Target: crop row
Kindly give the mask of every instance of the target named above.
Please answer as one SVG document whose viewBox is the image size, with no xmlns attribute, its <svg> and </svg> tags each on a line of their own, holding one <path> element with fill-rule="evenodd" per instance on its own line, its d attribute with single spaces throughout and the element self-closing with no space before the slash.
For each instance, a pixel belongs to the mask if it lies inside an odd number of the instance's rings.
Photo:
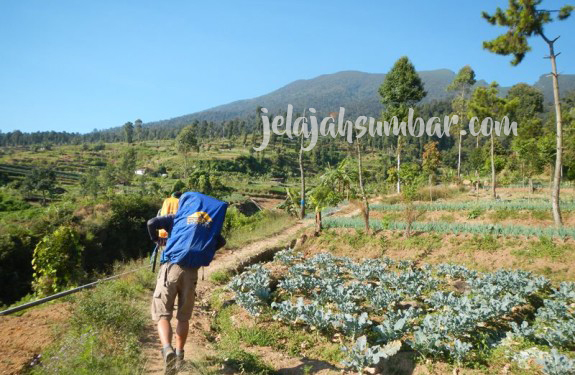
<svg viewBox="0 0 575 375">
<path fill-rule="evenodd" d="M 431 231 L 436 232 L 458 234 L 467 233 L 471 234 L 488 235 L 514 236 L 539 237 L 559 237 L 564 238 L 568 237 L 575 238 L 575 229 L 565 227 L 557 229 L 552 227 L 510 226 L 495 224 L 452 223 L 438 221 L 436 222 L 413 222 L 411 226 L 411 230 L 418 231 L 427 232 Z M 364 228 L 364 224 L 363 219 L 355 218 L 341 218 L 332 217 L 324 219 L 324 228 L 347 228 L 360 229 Z M 405 230 L 408 223 L 401 221 L 378 221 L 370 220 L 370 226 L 374 229 L 397 230 Z"/>
<path fill-rule="evenodd" d="M 551 211 L 551 203 L 547 201 L 532 201 L 522 200 L 520 201 L 490 201 L 468 202 L 433 203 L 423 203 L 414 205 L 414 209 L 422 211 L 459 211 L 482 210 L 486 211 L 493 210 L 500 210 L 504 209 L 516 211 L 526 210 L 535 211 Z M 406 208 L 404 204 L 374 204 L 369 207 L 375 211 L 402 211 Z M 562 211 L 575 211 L 575 202 L 562 202 L 561 207 Z"/>
<path fill-rule="evenodd" d="M 277 289 L 272 292 L 270 272 L 261 265 L 252 266 L 231 281 L 229 287 L 235 294 L 236 301 L 252 315 L 272 314 L 274 319 L 297 328 L 311 329 L 331 337 L 337 333 L 344 338 L 342 349 L 346 355 L 343 365 L 361 373 L 366 367 L 375 366 L 381 359 L 391 357 L 401 350 L 412 350 L 428 358 L 447 360 L 459 366 L 484 358 L 485 352 L 500 347 L 511 348 L 508 357 L 512 360 L 532 355 L 546 374 L 572 374 L 575 369 L 575 360 L 561 353 L 575 350 L 575 314 L 571 306 L 575 303 L 575 283 L 563 283 L 555 290 L 546 278 L 522 270 L 500 270 L 489 273 L 481 273 L 453 264 L 428 265 L 418 268 L 412 261 L 406 260 L 397 262 L 388 258 L 367 260 L 357 263 L 348 258 L 322 253 L 306 259 L 302 254 L 289 249 L 275 255 L 274 262 L 287 271 L 282 274 L 277 283 Z M 533 346 L 533 351 L 526 353 L 510 346 L 514 339 L 521 339 Z M 529 317 L 520 312 L 526 308 L 535 312 Z M 464 288 L 454 288 L 454 281 L 458 282 Z M 532 305 L 533 300 L 543 301 Z"/>
</svg>

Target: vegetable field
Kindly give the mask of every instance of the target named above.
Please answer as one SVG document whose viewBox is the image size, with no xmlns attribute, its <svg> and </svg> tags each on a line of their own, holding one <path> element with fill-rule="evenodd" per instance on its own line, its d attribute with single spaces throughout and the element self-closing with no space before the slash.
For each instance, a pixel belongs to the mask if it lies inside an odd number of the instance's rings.
<svg viewBox="0 0 575 375">
<path fill-rule="evenodd" d="M 348 258 L 322 253 L 309 257 L 290 249 L 278 252 L 270 266 L 255 265 L 233 279 L 228 286 L 235 294 L 235 300 L 253 316 L 268 316 L 289 326 L 332 338 L 338 336 L 345 359 L 341 364 L 348 369 L 360 372 L 402 352 L 414 352 L 420 358 L 449 363 L 456 368 L 471 368 L 486 367 L 496 358 L 509 362 L 514 373 L 530 370 L 539 370 L 546 374 L 565 375 L 575 373 L 575 282 L 564 282 L 554 287 L 547 278 L 526 271 L 501 269 L 485 273 L 478 272 L 456 264 L 419 265 L 409 260 L 395 261 L 389 258 L 371 259 L 355 262 Z"/>
<path fill-rule="evenodd" d="M 532 236 L 539 237 L 546 236 L 548 237 L 575 238 L 575 229 L 566 227 L 558 229 L 550 227 L 516 226 L 518 225 L 509 226 L 494 224 L 453 223 L 443 222 L 415 222 L 411 224 L 412 230 L 426 232 L 454 233 L 453 234 L 465 233 L 485 235 L 520 236 Z M 364 227 L 363 221 L 358 218 L 327 218 L 324 223 L 326 228 L 350 228 L 359 229 Z M 407 223 L 400 221 L 389 222 L 372 220 L 371 227 L 375 229 L 405 230 Z"/>
</svg>

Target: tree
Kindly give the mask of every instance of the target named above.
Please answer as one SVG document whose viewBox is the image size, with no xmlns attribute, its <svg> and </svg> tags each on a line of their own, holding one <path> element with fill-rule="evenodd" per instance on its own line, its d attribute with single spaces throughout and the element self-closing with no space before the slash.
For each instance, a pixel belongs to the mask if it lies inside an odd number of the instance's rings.
<svg viewBox="0 0 575 375">
<path fill-rule="evenodd" d="M 533 191 L 533 185 L 532 176 L 541 170 L 542 161 L 538 153 L 533 151 L 538 149 L 538 141 L 543 133 L 543 129 L 541 117 L 544 107 L 543 103 L 544 99 L 542 92 L 535 88 L 523 83 L 512 86 L 507 95 L 508 100 L 517 98 L 522 105 L 516 107 L 512 114 L 513 120 L 518 122 L 518 134 L 513 139 L 511 146 L 513 151 L 518 155 L 522 168 L 522 174 L 528 178 L 529 182 L 529 189 L 530 195 Z"/>
<path fill-rule="evenodd" d="M 125 139 L 128 144 L 131 144 L 133 141 L 134 126 L 133 125 L 131 122 L 126 122 L 123 127 L 125 135 Z"/>
<path fill-rule="evenodd" d="M 185 169 L 184 175 L 187 176 L 189 165 L 189 154 L 193 151 L 198 151 L 198 143 L 196 133 L 196 126 L 191 125 L 182 129 L 178 134 L 176 138 L 176 147 L 177 151 L 181 153 L 184 159 Z"/>
<path fill-rule="evenodd" d="M 305 217 L 305 196 L 306 192 L 305 177 L 304 154 L 303 147 L 304 149 L 304 135 L 303 131 L 301 135 L 300 146 L 299 157 L 300 179 L 301 186 L 300 189 L 300 207 L 299 218 L 303 220 Z"/>
<path fill-rule="evenodd" d="M 398 172 L 399 178 L 403 181 L 403 185 L 401 193 L 402 198 L 405 208 L 404 212 L 405 216 L 406 224 L 405 236 L 409 238 L 411 234 L 411 230 L 412 224 L 424 213 L 421 211 L 417 211 L 414 207 L 413 202 L 417 194 L 417 191 L 422 181 L 420 167 L 414 163 L 405 163 Z"/>
<path fill-rule="evenodd" d="M 130 185 L 132 181 L 134 176 L 137 163 L 137 153 L 134 148 L 130 148 L 121 155 L 119 164 L 116 170 L 116 177 L 119 183 L 123 185 Z"/>
<path fill-rule="evenodd" d="M 432 186 L 437 173 L 441 162 L 440 153 L 438 149 L 438 141 L 431 141 L 424 145 L 424 152 L 422 156 L 423 162 L 423 172 L 428 176 L 429 184 L 430 201 L 434 200 L 433 199 L 432 194 Z"/>
<path fill-rule="evenodd" d="M 33 191 L 37 191 L 41 192 L 42 196 L 42 205 L 45 206 L 46 204 L 46 194 L 52 194 L 55 188 L 56 180 L 56 175 L 54 170 L 50 168 L 34 168 L 31 173 L 31 174 L 26 177 L 23 183 L 23 186 L 25 190 L 33 192 Z"/>
<path fill-rule="evenodd" d="M 82 255 L 83 249 L 76 233 L 69 227 L 61 226 L 52 233 L 47 235 L 37 244 L 33 255 L 32 266 L 34 270 L 34 280 L 33 285 L 34 289 L 39 296 L 43 296 L 62 291 L 65 288 L 70 286 L 79 281 L 83 275 L 82 262 Z"/>
<path fill-rule="evenodd" d="M 135 130 L 136 138 L 138 141 L 142 141 L 143 140 L 142 121 L 141 119 L 137 119 L 135 122 Z"/>
<path fill-rule="evenodd" d="M 474 91 L 469 102 L 470 116 L 476 116 L 481 123 L 485 118 L 491 118 L 490 140 L 491 181 L 492 196 L 496 200 L 496 178 L 494 129 L 493 128 L 493 121 L 499 121 L 503 116 L 508 114 L 518 103 L 517 99 L 509 101 L 503 98 L 498 97 L 498 84 L 493 81 L 489 87 L 477 87 Z"/>
<path fill-rule="evenodd" d="M 364 221 L 365 229 L 367 235 L 370 231 L 369 220 L 369 205 L 366 192 L 365 191 L 363 177 L 362 157 L 361 150 L 361 142 L 359 138 L 356 138 L 357 153 L 358 163 L 358 177 L 359 191 L 361 195 L 362 201 L 363 203 L 361 209 Z"/>
<path fill-rule="evenodd" d="M 466 121 L 469 96 L 472 87 L 476 82 L 475 73 L 469 65 L 462 67 L 452 82 L 447 88 L 448 91 L 454 91 L 457 93 L 452 102 L 453 111 L 459 116 L 459 121 L 457 129 L 458 133 L 458 152 L 457 175 L 458 180 L 461 178 L 461 161 L 462 139 L 463 135 L 462 126 Z"/>
<path fill-rule="evenodd" d="M 384 81 L 379 88 L 378 92 L 385 107 L 383 117 L 388 119 L 396 115 L 399 121 L 406 121 L 407 119 L 409 108 L 413 106 L 423 99 L 427 94 L 424 88 L 423 82 L 417 73 L 413 65 L 406 56 L 399 58 L 385 77 Z M 398 135 L 397 142 L 397 169 L 401 168 L 401 135 Z M 400 193 L 400 181 L 398 178 L 397 185 L 397 192 Z"/>
<path fill-rule="evenodd" d="M 514 55 L 511 65 L 517 66 L 531 49 L 527 39 L 533 36 L 540 36 L 545 42 L 549 49 L 549 58 L 551 62 L 555 112 L 556 120 L 556 158 L 553 178 L 552 201 L 552 209 L 555 225 L 558 227 L 562 226 L 562 220 L 560 208 L 560 184 L 561 180 L 563 144 L 561 106 L 559 94 L 558 76 L 556 64 L 556 55 L 554 45 L 558 38 L 550 39 L 544 34 L 544 25 L 554 21 L 551 12 L 557 12 L 559 20 L 565 20 L 570 16 L 575 7 L 570 5 L 563 6 L 558 12 L 540 8 L 541 0 L 509 0 L 509 8 L 504 11 L 498 7 L 493 15 L 483 11 L 482 15 L 490 24 L 508 27 L 508 31 L 494 39 L 483 43 L 483 47 L 491 52 L 505 56 Z"/>
<path fill-rule="evenodd" d="M 335 182 L 333 179 L 334 175 L 328 170 L 325 174 L 320 177 L 320 183 L 315 188 L 310 191 L 309 196 L 312 205 L 313 205 L 315 213 L 315 232 L 320 233 L 322 229 L 322 210 L 330 206 L 334 206 L 341 202 L 342 197 L 334 187 Z"/>
<path fill-rule="evenodd" d="M 86 194 L 90 194 L 95 198 L 97 197 L 101 189 L 101 185 L 99 179 L 99 174 L 98 170 L 94 168 L 90 168 L 87 173 L 83 175 L 80 179 L 80 186 L 82 187 L 82 191 Z"/>
</svg>

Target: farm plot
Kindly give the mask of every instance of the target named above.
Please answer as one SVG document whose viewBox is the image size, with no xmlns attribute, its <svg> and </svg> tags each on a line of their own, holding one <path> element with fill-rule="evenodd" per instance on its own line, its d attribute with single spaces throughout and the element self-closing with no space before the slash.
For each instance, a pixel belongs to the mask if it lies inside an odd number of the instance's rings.
<svg viewBox="0 0 575 375">
<path fill-rule="evenodd" d="M 483 274 L 452 263 L 418 267 L 410 260 L 395 261 L 389 258 L 358 261 L 325 253 L 306 258 L 300 253 L 288 249 L 278 253 L 269 267 L 255 265 L 233 279 L 228 286 L 235 294 L 236 302 L 254 316 L 267 315 L 295 329 L 312 331 L 330 338 L 338 336 L 345 359 L 341 364 L 348 369 L 360 372 L 402 352 L 416 353 L 420 357 L 439 362 L 447 362 L 457 367 L 488 368 L 494 363 L 511 362 L 512 373 L 523 373 L 528 369 L 546 374 L 573 374 L 575 368 L 575 282 L 565 282 L 554 288 L 547 278 L 519 270 L 500 270 Z"/>
<path fill-rule="evenodd" d="M 415 231 L 430 232 L 451 233 L 455 234 L 466 233 L 484 235 L 495 235 L 508 236 L 545 237 L 575 238 L 575 229 L 566 227 L 558 228 L 509 225 L 491 224 L 457 223 L 443 222 L 439 221 L 437 222 L 415 222 L 411 223 L 411 229 Z M 360 229 L 364 227 L 363 219 L 355 218 L 327 218 L 324 222 L 324 228 L 347 228 Z M 378 230 L 382 229 L 389 230 L 405 230 L 408 223 L 401 221 L 376 221 L 372 220 L 370 226 L 374 229 Z"/>
</svg>

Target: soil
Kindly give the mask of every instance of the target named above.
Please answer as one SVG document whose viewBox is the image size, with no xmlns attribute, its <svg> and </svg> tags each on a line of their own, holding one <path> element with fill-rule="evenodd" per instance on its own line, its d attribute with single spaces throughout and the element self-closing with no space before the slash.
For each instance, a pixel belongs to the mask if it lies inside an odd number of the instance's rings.
<svg viewBox="0 0 575 375">
<path fill-rule="evenodd" d="M 20 316 L 6 316 L 0 317 L 0 374 L 5 375 L 19 374 L 21 370 L 32 362 L 53 340 L 57 332 L 56 327 L 64 324 L 70 314 L 69 309 L 69 303 L 58 303 L 46 305 L 29 310 Z"/>
</svg>

